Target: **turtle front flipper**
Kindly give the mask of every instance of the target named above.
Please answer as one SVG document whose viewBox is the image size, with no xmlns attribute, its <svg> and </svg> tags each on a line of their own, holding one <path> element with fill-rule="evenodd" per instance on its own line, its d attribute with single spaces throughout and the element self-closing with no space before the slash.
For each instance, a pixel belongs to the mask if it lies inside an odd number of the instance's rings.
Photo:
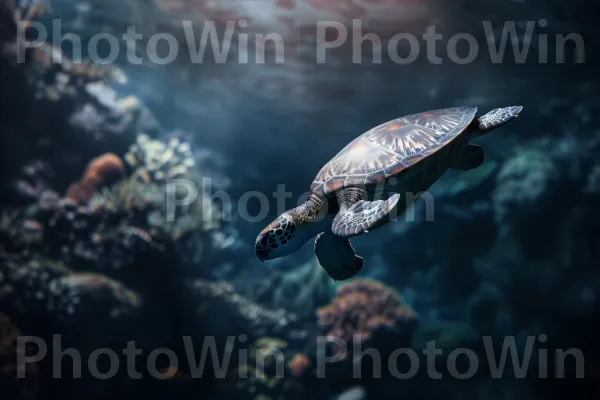
<svg viewBox="0 0 600 400">
<path fill-rule="evenodd" d="M 364 264 L 363 257 L 357 256 L 350 242 L 347 238 L 340 237 L 335 235 L 331 232 L 322 232 L 317 237 L 315 241 L 315 253 L 318 259 L 319 263 L 326 271 L 330 277 L 337 281 L 348 279 L 358 273 L 362 268 Z"/>
<path fill-rule="evenodd" d="M 512 106 L 508 107 L 495 109 L 489 112 L 481 117 L 477 120 L 479 124 L 478 129 L 483 133 L 501 126 L 504 125 L 512 120 L 517 117 L 524 107 L 521 106 Z"/>
<path fill-rule="evenodd" d="M 386 200 L 366 201 L 366 191 L 356 188 L 349 188 L 338 193 L 338 201 L 340 208 L 332 223 L 332 232 L 336 235 L 343 237 L 351 237 L 372 230 L 389 222 L 390 213 L 395 207 L 400 197 L 400 194 L 395 194 Z"/>
</svg>

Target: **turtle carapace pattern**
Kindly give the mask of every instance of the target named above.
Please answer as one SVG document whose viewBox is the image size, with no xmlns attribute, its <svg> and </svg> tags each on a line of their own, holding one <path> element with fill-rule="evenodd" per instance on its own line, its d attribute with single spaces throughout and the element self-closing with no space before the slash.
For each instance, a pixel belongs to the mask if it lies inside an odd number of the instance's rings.
<svg viewBox="0 0 600 400">
<path fill-rule="evenodd" d="M 375 127 L 353 140 L 320 169 L 310 188 L 312 194 L 305 203 L 284 213 L 260 232 L 255 243 L 255 254 L 263 261 L 281 257 L 296 251 L 308 240 L 316 236 L 315 251 L 320 264 L 334 280 L 345 280 L 358 273 L 363 266 L 363 259 L 356 254 L 348 238 L 372 231 L 394 220 L 402 213 L 449 168 L 464 170 L 474 169 L 482 164 L 485 158 L 482 146 L 470 144 L 470 140 L 506 124 L 516 118 L 522 110 L 522 106 L 512 106 L 494 110 L 476 119 L 477 107 L 458 107 L 435 110 L 414 114 L 392 120 Z"/>
</svg>

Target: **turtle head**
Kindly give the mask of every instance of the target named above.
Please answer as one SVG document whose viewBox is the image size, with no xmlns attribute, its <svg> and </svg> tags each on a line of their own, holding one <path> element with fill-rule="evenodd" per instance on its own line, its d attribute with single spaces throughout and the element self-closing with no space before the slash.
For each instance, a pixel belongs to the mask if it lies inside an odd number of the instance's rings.
<svg viewBox="0 0 600 400">
<path fill-rule="evenodd" d="M 258 236 L 255 243 L 255 254 L 261 261 L 275 259 L 292 253 L 299 249 L 311 236 L 302 234 L 304 224 L 291 212 L 285 212 L 261 231 Z"/>
</svg>

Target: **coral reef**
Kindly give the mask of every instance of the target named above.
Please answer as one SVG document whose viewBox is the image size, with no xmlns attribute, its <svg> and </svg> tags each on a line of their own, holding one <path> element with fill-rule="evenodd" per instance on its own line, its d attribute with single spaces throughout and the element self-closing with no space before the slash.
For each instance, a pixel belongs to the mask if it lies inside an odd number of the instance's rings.
<svg viewBox="0 0 600 400">
<path fill-rule="evenodd" d="M 338 394 L 352 387 L 352 380 L 348 378 L 355 375 L 356 368 L 360 369 L 362 385 L 368 388 L 378 383 L 373 368 L 378 368 L 361 354 L 366 349 L 375 349 L 383 360 L 397 349 L 410 347 L 418 319 L 416 313 L 403 300 L 397 291 L 374 279 L 362 279 L 358 278 L 342 284 L 338 287 L 337 294 L 330 304 L 317 309 L 318 327 L 322 336 L 317 336 L 317 357 L 330 356 L 330 363 L 326 367 L 324 373 L 328 380 L 326 388 L 320 388 L 321 392 Z"/>
<path fill-rule="evenodd" d="M 325 334 L 343 339 L 347 344 L 355 340 L 363 342 L 371 342 L 375 345 L 385 343 L 377 343 L 382 338 L 396 338 L 396 343 L 409 341 L 417 320 L 416 313 L 406 304 L 395 290 L 375 280 L 369 279 L 357 279 L 339 286 L 337 294 L 332 303 L 317 310 L 320 326 Z"/>
<path fill-rule="evenodd" d="M 154 349 L 170 336 L 170 327 L 164 322 L 168 319 L 161 308 L 144 299 L 136 292 L 117 281 L 96 273 L 76 272 L 62 263 L 38 257 L 25 258 L 3 253 L 0 258 L 0 308 L 28 333 L 43 341 L 53 352 L 63 348 L 72 348 L 84 359 L 97 349 L 110 349 L 120 355 L 128 342 L 134 341 L 139 349 Z M 107 392 L 123 391 L 125 380 L 117 378 L 111 381 L 109 385 L 89 378 L 89 370 L 75 371 L 70 359 L 46 357 L 39 363 L 41 393 L 50 390 L 53 394 L 71 398 L 83 397 L 90 398 L 102 397 Z M 59 381 L 53 380 L 58 367 L 66 375 Z M 83 379 L 79 379 L 65 370 L 82 375 Z M 123 371 L 119 371 L 119 377 L 126 377 Z"/>
<path fill-rule="evenodd" d="M 73 272 L 63 264 L 40 259 L 27 260 L 2 258 L 2 274 L 0 298 L 0 305 L 12 315 L 21 320 L 40 328 L 34 321 L 44 320 L 48 321 L 50 329 L 60 327 L 60 331 L 65 331 L 67 326 L 77 320 L 81 323 L 81 318 L 103 317 L 108 319 L 124 318 L 124 314 L 133 312 L 141 306 L 141 300 L 137 294 L 131 291 L 118 282 L 98 274 Z"/>
<path fill-rule="evenodd" d="M 173 255 L 178 258 L 181 270 L 196 277 L 210 277 L 213 271 L 209 269 L 201 270 L 197 267 L 201 261 L 207 264 L 212 263 L 221 253 L 234 250 L 236 243 L 235 231 L 227 230 L 222 211 L 218 208 L 204 188 L 202 175 L 195 163 L 188 143 L 172 134 L 167 144 L 157 139 L 150 139 L 146 134 L 140 134 L 136 143 L 132 145 L 125 158 L 131 169 L 129 176 L 112 186 L 96 192 L 90 201 L 90 206 L 135 216 L 134 220 L 147 231 L 162 232 L 174 247 Z M 188 197 L 191 201 L 182 201 Z"/>
<path fill-rule="evenodd" d="M 43 198 L 38 202 L 27 207 L 4 212 L 0 232 L 0 237 L 6 239 L 3 243 L 4 250 L 25 256 L 32 254 L 38 254 L 51 259 L 61 260 L 80 271 L 100 272 L 125 281 L 135 286 L 140 284 L 136 277 L 142 268 L 147 273 L 156 272 L 157 264 L 167 256 L 171 243 L 168 237 L 161 231 L 144 225 L 142 217 L 122 210 L 113 210 L 87 204 L 78 204 L 69 199 L 62 199 L 55 196 L 49 198 Z"/>
<path fill-rule="evenodd" d="M 195 161 L 193 157 L 189 143 L 183 142 L 177 137 L 173 135 L 167 144 L 155 139 L 151 139 L 147 134 L 141 134 L 137 136 L 136 143 L 131 146 L 128 153 L 125 155 L 125 159 L 130 166 L 135 169 L 134 175 L 140 179 L 145 183 L 163 183 L 168 180 L 187 176 L 190 169 L 195 166 Z"/>
<path fill-rule="evenodd" d="M 306 363 L 310 362 L 307 356 L 300 353 L 294 353 L 285 341 L 270 337 L 262 337 L 255 341 L 248 350 L 248 359 L 230 373 L 222 393 L 226 398 L 237 399 L 307 399 L 309 389 L 297 378 L 304 373 L 307 367 Z"/>
</svg>

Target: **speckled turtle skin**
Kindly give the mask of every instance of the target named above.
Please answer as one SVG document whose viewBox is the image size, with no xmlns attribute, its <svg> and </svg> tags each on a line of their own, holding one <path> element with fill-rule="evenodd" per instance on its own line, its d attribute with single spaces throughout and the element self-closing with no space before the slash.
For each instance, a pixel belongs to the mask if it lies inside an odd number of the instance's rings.
<svg viewBox="0 0 600 400">
<path fill-rule="evenodd" d="M 371 195 L 377 191 L 388 192 L 397 192 L 406 191 L 417 192 L 425 190 L 446 171 L 452 159 L 469 139 L 463 134 L 473 121 L 477 112 L 477 108 L 465 107 L 455 107 L 423 112 L 391 120 L 367 131 L 350 143 L 335 156 L 319 171 L 310 188 L 313 193 L 324 199 L 333 199 L 337 191 L 350 187 L 362 187 Z"/>
</svg>

